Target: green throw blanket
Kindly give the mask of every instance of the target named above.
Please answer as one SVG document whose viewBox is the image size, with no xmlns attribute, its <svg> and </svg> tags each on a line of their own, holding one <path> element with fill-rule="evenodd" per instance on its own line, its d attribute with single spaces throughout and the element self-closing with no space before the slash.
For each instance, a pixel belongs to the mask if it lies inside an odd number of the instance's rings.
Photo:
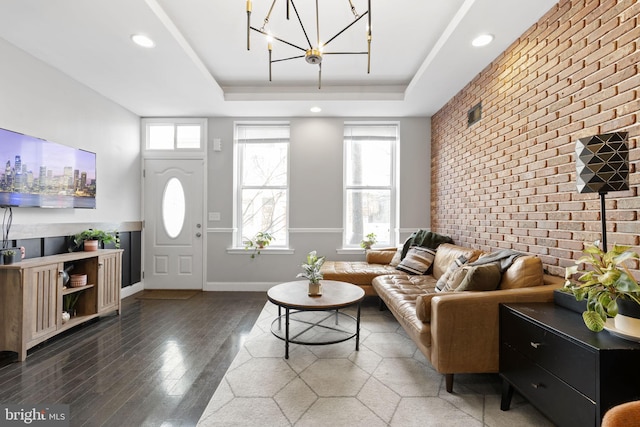
<svg viewBox="0 0 640 427">
<path fill-rule="evenodd" d="M 431 232 L 426 230 L 420 229 L 410 235 L 408 239 L 404 243 L 401 255 L 401 259 L 404 259 L 410 247 L 414 246 L 418 246 L 432 249 L 436 249 L 441 243 L 454 243 L 450 237 Z"/>
</svg>

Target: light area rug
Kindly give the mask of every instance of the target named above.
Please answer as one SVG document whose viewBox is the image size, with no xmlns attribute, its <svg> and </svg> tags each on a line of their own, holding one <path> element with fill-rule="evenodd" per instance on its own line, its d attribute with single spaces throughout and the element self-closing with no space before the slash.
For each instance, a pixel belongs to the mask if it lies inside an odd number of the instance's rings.
<svg viewBox="0 0 640 427">
<path fill-rule="evenodd" d="M 223 378 L 199 421 L 197 426 L 367 426 L 454 426 L 474 427 L 553 426 L 551 422 L 515 392 L 509 412 L 500 410 L 501 382 L 497 374 L 456 374 L 453 393 L 446 393 L 443 375 L 437 373 L 388 311 L 380 311 L 375 301 L 365 300 L 362 308 L 360 350 L 355 351 L 355 339 L 325 346 L 290 345 L 290 359 L 284 359 L 284 342 L 271 334 L 271 324 L 278 314 L 277 306 L 267 302 L 251 332 L 246 336 L 242 347 Z M 355 307 L 345 310 L 355 316 Z"/>
</svg>

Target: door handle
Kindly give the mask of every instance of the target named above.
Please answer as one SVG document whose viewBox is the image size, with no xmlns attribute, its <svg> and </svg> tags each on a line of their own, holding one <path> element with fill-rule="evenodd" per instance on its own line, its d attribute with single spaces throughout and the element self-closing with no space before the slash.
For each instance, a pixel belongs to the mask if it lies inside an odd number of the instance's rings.
<svg viewBox="0 0 640 427">
<path fill-rule="evenodd" d="M 201 233 L 199 232 L 197 232 L 196 235 L 196 237 L 201 237 Z"/>
</svg>

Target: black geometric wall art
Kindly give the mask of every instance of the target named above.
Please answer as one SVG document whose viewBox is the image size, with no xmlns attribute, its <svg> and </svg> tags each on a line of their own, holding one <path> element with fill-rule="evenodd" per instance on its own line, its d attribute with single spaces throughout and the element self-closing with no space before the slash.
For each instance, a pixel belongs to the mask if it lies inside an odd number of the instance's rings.
<svg viewBox="0 0 640 427">
<path fill-rule="evenodd" d="M 610 191 L 620 191 L 629 189 L 628 179 L 629 173 L 629 159 L 628 132 L 616 132 L 614 133 L 602 134 L 579 139 L 576 145 L 577 188 L 579 193 L 606 193 Z"/>
</svg>

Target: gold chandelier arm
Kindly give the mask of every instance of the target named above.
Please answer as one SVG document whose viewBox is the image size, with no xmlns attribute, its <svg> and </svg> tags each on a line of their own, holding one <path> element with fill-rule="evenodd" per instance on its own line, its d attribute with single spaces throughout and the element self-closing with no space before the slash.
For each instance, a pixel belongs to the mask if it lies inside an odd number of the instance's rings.
<svg viewBox="0 0 640 427">
<path fill-rule="evenodd" d="M 270 41 L 268 44 L 268 48 L 269 66 L 269 80 L 271 83 L 272 79 L 272 45 Z"/>
<path fill-rule="evenodd" d="M 249 28 L 268 37 L 274 38 L 273 39 L 281 42 L 291 46 L 300 50 L 306 52 L 307 49 L 301 47 L 289 42 L 282 39 L 278 37 L 268 33 L 261 29 L 258 29 L 253 26 Z"/>
<path fill-rule="evenodd" d="M 316 0 L 316 25 L 317 41 L 316 45 L 317 49 L 322 50 L 322 46 L 320 46 L 320 33 L 319 14 L 319 0 Z"/>
<path fill-rule="evenodd" d="M 314 48 L 313 47 L 311 43 L 306 30 L 300 16 L 293 0 L 287 0 L 288 2 L 290 1 L 298 20 L 305 37 L 308 43 L 310 49 Z"/>
<path fill-rule="evenodd" d="M 304 58 L 306 56 L 304 55 L 297 55 L 299 56 L 294 56 L 280 59 L 276 59 L 271 61 L 273 63 L 286 61 L 294 59 Z"/>
<path fill-rule="evenodd" d="M 358 18 L 359 15 L 358 15 L 356 10 L 353 4 L 352 0 L 348 0 L 350 5 L 351 12 L 353 13 L 354 17 L 354 18 Z"/>
<path fill-rule="evenodd" d="M 367 40 L 368 49 L 367 52 L 367 73 L 370 74 L 371 64 L 371 53 L 372 31 L 372 27 L 371 4 L 371 0 L 368 0 L 368 8 L 367 13 L 368 17 Z"/>
<path fill-rule="evenodd" d="M 328 45 L 329 43 L 339 36 L 345 31 L 355 24 L 356 23 L 365 16 L 369 14 L 369 11 L 367 11 L 345 27 L 326 42 L 325 41 L 324 46 Z"/>
<path fill-rule="evenodd" d="M 247 0 L 246 4 L 247 18 L 247 50 L 250 50 L 250 29 L 251 25 L 250 22 L 251 20 L 252 4 L 251 0 Z"/>
</svg>

